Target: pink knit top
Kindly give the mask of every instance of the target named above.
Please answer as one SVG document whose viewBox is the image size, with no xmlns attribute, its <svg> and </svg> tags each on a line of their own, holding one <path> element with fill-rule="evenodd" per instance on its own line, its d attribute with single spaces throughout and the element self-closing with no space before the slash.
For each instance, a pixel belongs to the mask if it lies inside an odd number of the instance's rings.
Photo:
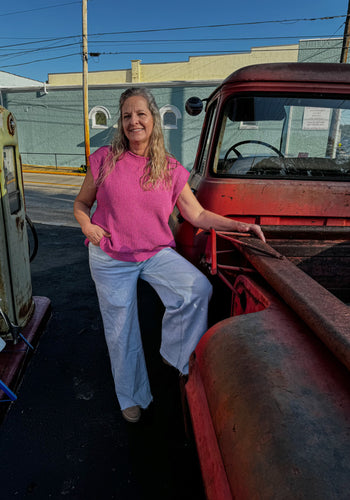
<svg viewBox="0 0 350 500">
<path fill-rule="evenodd" d="M 100 244 L 101 249 L 113 258 L 117 260 L 139 262 L 149 258 L 165 247 L 176 247 L 168 221 L 177 200 L 189 177 L 189 172 L 174 159 L 169 158 L 169 163 L 172 180 L 172 185 L 168 188 L 162 185 L 152 190 L 143 190 L 140 181 L 147 159 L 127 151 L 116 164 L 113 170 L 98 188 L 96 196 L 97 206 L 91 218 L 92 223 L 98 225 L 110 233 L 112 237 L 104 237 Z M 98 177 L 100 169 L 110 149 L 109 147 L 102 147 L 90 156 L 90 167 L 95 183 Z"/>
</svg>

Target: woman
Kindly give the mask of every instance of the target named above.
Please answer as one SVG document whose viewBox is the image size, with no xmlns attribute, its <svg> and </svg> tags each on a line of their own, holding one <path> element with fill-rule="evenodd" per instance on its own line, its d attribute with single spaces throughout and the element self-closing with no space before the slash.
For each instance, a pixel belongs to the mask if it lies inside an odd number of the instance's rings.
<svg viewBox="0 0 350 500">
<path fill-rule="evenodd" d="M 120 113 L 117 132 L 110 147 L 102 147 L 90 156 L 90 165 L 80 192 L 74 202 L 74 212 L 85 236 L 89 251 L 90 270 L 95 283 L 101 311 L 117 396 L 124 418 L 130 422 L 137 422 L 141 414 L 140 408 L 147 408 L 152 400 L 141 340 L 137 310 L 137 279 L 141 278 L 149 282 L 157 292 L 164 304 L 165 310 L 162 325 L 162 339 L 160 351 L 164 361 L 174 366 L 183 374 L 187 374 L 189 358 L 207 327 L 207 310 L 211 292 L 211 285 L 205 276 L 174 250 L 175 243 L 167 221 L 176 203 L 184 218 L 196 227 L 204 229 L 213 228 L 226 231 L 252 232 L 264 240 L 263 234 L 259 226 L 235 221 L 204 210 L 193 194 L 187 182 L 189 174 L 165 149 L 159 112 L 153 97 L 146 89 L 132 88 L 125 91 L 120 98 Z M 90 210 L 96 199 L 98 206 L 90 219 Z"/>
</svg>

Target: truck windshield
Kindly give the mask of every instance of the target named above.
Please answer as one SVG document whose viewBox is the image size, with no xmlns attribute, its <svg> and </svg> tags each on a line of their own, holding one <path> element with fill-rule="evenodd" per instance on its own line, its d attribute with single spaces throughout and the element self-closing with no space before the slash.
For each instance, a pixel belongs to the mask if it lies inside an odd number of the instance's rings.
<svg viewBox="0 0 350 500">
<path fill-rule="evenodd" d="M 318 177 L 338 180 L 349 179 L 350 175 L 350 100 L 343 99 L 283 96 L 268 97 L 264 96 L 234 97 L 227 101 L 224 111 L 213 168 L 214 175 L 228 177 L 257 177 L 314 179 Z"/>
</svg>

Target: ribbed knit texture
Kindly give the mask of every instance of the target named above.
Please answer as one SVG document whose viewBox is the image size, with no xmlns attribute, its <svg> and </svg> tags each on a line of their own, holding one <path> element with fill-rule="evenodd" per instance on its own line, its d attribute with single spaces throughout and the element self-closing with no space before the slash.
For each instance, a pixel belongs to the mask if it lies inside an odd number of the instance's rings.
<svg viewBox="0 0 350 500">
<path fill-rule="evenodd" d="M 142 190 L 140 182 L 147 159 L 127 151 L 122 157 L 97 191 L 97 207 L 92 217 L 92 223 L 97 224 L 111 234 L 111 238 L 105 237 L 100 242 L 101 249 L 114 259 L 132 262 L 137 262 L 145 260 L 154 255 L 163 248 L 176 246 L 168 221 L 177 200 L 189 177 L 189 172 L 174 159 L 169 158 L 172 186 L 168 188 L 162 186 L 152 190 Z M 101 167 L 109 151 L 109 147 L 102 147 L 90 156 L 90 166 L 93 177 L 96 182 Z"/>
</svg>

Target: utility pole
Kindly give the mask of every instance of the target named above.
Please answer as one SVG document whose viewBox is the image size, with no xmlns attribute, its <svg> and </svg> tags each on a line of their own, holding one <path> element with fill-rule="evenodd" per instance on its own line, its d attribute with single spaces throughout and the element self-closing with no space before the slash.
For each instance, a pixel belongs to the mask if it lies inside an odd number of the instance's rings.
<svg viewBox="0 0 350 500">
<path fill-rule="evenodd" d="M 338 141 L 340 123 L 341 109 L 334 109 L 332 114 L 332 118 L 330 128 L 327 148 L 326 155 L 331 158 L 335 158 L 336 154 Z M 347 16 L 346 16 L 341 54 L 340 63 L 346 63 L 347 59 L 350 37 L 350 0 L 349 0 L 348 5 Z"/>
<path fill-rule="evenodd" d="M 347 61 L 350 37 L 350 0 L 349 0 L 348 7 L 347 15 L 345 23 L 344 33 L 343 40 L 341 56 L 340 61 L 342 63 L 346 63 Z"/>
<path fill-rule="evenodd" d="M 85 149 L 85 164 L 87 168 L 89 166 L 90 146 L 89 124 L 88 109 L 88 55 L 87 32 L 87 0 L 82 0 L 82 47 L 83 69 L 83 98 L 84 120 L 84 127 Z"/>
</svg>

